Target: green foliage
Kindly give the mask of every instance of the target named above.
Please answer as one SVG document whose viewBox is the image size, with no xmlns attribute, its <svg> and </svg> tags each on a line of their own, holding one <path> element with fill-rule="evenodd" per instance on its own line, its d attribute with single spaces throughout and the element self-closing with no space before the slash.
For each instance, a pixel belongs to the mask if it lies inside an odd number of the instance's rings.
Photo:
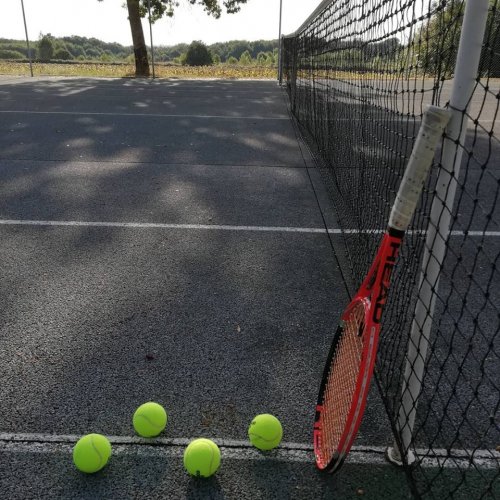
<svg viewBox="0 0 500 500">
<path fill-rule="evenodd" d="M 223 6 L 228 14 L 240 12 L 240 4 L 245 4 L 247 0 L 222 0 L 222 6 L 220 4 L 220 0 L 186 0 L 191 4 L 197 4 L 203 7 L 206 13 L 216 18 L 220 17 L 223 11 Z M 174 15 L 176 8 L 180 5 L 179 0 L 150 0 L 149 4 L 151 8 L 151 22 L 153 23 L 165 16 L 170 18 Z M 148 0 L 135 0 L 139 2 L 139 12 L 141 17 L 144 18 L 148 16 Z M 101 2 L 104 0 L 99 0 L 97 1 Z"/>
<path fill-rule="evenodd" d="M 418 30 L 413 40 L 416 57 L 414 62 L 420 71 L 433 75 L 439 75 L 449 79 L 453 73 L 457 56 L 464 11 L 464 3 L 452 3 L 444 9 L 437 12 L 425 23 Z M 500 77 L 500 11 L 493 8 L 494 1 L 490 0 L 490 9 L 487 22 L 485 41 L 480 62 L 480 72 L 481 76 Z"/>
<path fill-rule="evenodd" d="M 494 78 L 500 78 L 500 10 L 497 6 L 493 8 L 495 4 L 490 0 L 490 10 L 486 30 L 484 47 L 481 56 L 479 69 L 481 76 L 488 76 Z"/>
<path fill-rule="evenodd" d="M 267 61 L 268 61 L 267 55 L 263 52 L 260 52 L 257 57 L 257 64 L 262 65 L 267 65 Z"/>
<path fill-rule="evenodd" d="M 185 60 L 183 64 L 191 66 L 204 66 L 213 64 L 212 54 L 208 48 L 203 42 L 199 41 L 193 41 L 190 45 L 187 51 L 186 55 Z"/>
<path fill-rule="evenodd" d="M 28 58 L 29 55 L 25 40 L 18 40 L 4 39 L 0 38 L 0 50 L 6 50 L 11 51 L 18 52 L 22 54 L 23 58 Z M 36 48 L 34 48 L 32 43 L 32 46 L 30 47 L 31 57 L 34 58 L 36 57 Z"/>
<path fill-rule="evenodd" d="M 73 58 L 72 54 L 66 49 L 64 48 L 60 48 L 54 51 L 54 58 L 58 60 L 69 60 L 73 59 Z"/>
<path fill-rule="evenodd" d="M 252 61 L 252 59 L 249 51 L 246 51 L 242 53 L 240 57 L 239 62 L 242 65 L 250 65 Z"/>
<path fill-rule="evenodd" d="M 98 59 L 101 57 L 102 53 L 98 48 L 95 48 L 91 46 L 87 46 L 85 50 L 86 55 L 87 59 L 94 60 Z"/>
<path fill-rule="evenodd" d="M 49 34 L 45 35 L 42 35 L 38 43 L 38 57 L 43 61 L 47 61 L 52 59 L 54 55 L 54 48 L 53 37 Z"/>
<path fill-rule="evenodd" d="M 109 61 L 134 62 L 134 56 L 132 47 L 114 43 L 107 43 L 94 38 L 89 38 L 78 36 L 69 36 L 57 38 L 47 34 L 53 47 L 52 59 L 72 59 L 80 61 Z M 243 53 L 247 52 L 251 60 L 245 55 L 244 60 L 249 64 L 258 64 L 262 66 L 271 66 L 276 64 L 278 40 L 252 42 L 241 40 L 213 44 L 208 47 L 213 60 L 216 64 L 223 63 L 237 64 Z M 184 62 L 189 45 L 184 43 L 171 46 L 155 46 L 155 61 L 162 62 Z M 19 52 L 24 59 L 28 57 L 26 42 L 22 40 L 0 39 L 0 50 L 9 50 Z M 41 35 L 40 40 L 31 42 L 32 59 L 39 57 L 39 44 L 44 35 Z"/>
<path fill-rule="evenodd" d="M 262 40 L 252 42 L 241 40 L 232 40 L 234 41 L 215 43 L 209 47 L 213 54 L 218 54 L 221 58 L 222 63 L 230 57 L 234 57 L 239 60 L 242 54 L 246 51 L 250 54 L 252 59 L 257 59 L 259 53 L 266 53 L 276 51 L 278 50 L 278 40 L 272 40 L 268 41 Z"/>
<path fill-rule="evenodd" d="M 239 12 L 241 8 L 239 4 L 245 4 L 248 0 L 223 0 L 221 3 L 220 0 L 188 0 L 190 4 L 197 4 L 203 7 L 206 13 L 216 18 L 220 17 L 223 11 L 222 6 L 225 7 L 226 12 L 230 14 Z M 179 0 L 150 0 L 151 12 L 151 20 L 154 22 L 164 16 L 172 17 L 174 14 L 177 7 L 179 7 Z M 148 15 L 148 0 L 140 0 L 139 9 L 142 18 Z"/>
<path fill-rule="evenodd" d="M 112 62 L 113 60 L 113 56 L 108 53 L 102 53 L 100 57 L 100 61 L 103 62 Z"/>
<path fill-rule="evenodd" d="M 155 59 L 159 61 L 173 61 L 179 58 L 183 54 L 187 52 L 189 45 L 184 43 L 171 46 L 168 47 L 162 46 L 155 47 Z"/>
<path fill-rule="evenodd" d="M 16 50 L 2 49 L 0 49 L 0 59 L 22 59 L 26 56 L 24 54 Z"/>
<path fill-rule="evenodd" d="M 71 59 L 96 61 L 101 60 L 102 56 L 106 54 L 105 60 L 126 61 L 128 56 L 133 55 L 132 47 L 127 47 L 117 43 L 106 43 L 94 38 L 90 38 L 75 36 L 56 38 L 49 34 L 45 35 L 40 34 L 40 40 L 30 42 L 30 48 L 32 59 L 38 58 L 45 60 L 55 59 L 62 60 L 67 60 Z M 25 41 L 21 40 L 0 39 L 0 50 L 8 50 L 20 52 L 23 58 L 28 58 L 28 53 Z"/>
</svg>

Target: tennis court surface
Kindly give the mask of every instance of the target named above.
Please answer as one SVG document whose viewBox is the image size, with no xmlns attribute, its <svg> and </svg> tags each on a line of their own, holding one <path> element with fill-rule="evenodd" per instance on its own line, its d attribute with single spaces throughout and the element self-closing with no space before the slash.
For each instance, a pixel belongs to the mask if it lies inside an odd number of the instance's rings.
<svg viewBox="0 0 500 500">
<path fill-rule="evenodd" d="M 45 78 L 1 78 L 0 83 L 0 226 L 2 313 L 0 331 L 0 489 L 7 498 L 358 498 L 408 498 L 404 473 L 384 461 L 383 451 L 393 441 L 386 414 L 375 387 L 356 446 L 342 473 L 334 477 L 316 472 L 312 451 L 312 424 L 319 381 L 335 324 L 347 297 L 323 219 L 333 229 L 336 222 L 320 177 L 290 118 L 285 93 L 272 81 L 160 81 Z M 114 454 L 108 466 L 97 475 L 85 476 L 72 467 L 71 448 L 79 436 L 93 431 L 110 436 Z M 222 448 L 222 466 L 215 477 L 204 481 L 190 479 L 182 466 L 182 452 L 190 438 L 212 437 Z M 284 425 L 283 445 L 275 452 L 260 453 L 247 443 L 247 426 L 255 414 L 274 413 Z M 130 419 L 137 405 L 150 400 L 164 404 L 170 420 L 160 440 L 148 441 L 135 437 Z"/>
</svg>

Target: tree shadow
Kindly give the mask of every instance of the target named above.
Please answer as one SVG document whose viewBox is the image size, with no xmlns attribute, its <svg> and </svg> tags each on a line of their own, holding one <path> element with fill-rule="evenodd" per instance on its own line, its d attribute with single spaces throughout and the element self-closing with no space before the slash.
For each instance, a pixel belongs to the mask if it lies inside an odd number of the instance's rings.
<svg viewBox="0 0 500 500">
<path fill-rule="evenodd" d="M 1 227 L 4 264 L 1 274 L 3 293 L 0 337 L 5 347 L 0 355 L 3 405 L 0 411 L 4 430 L 31 432 L 76 433 L 94 430 L 111 434 L 129 434 L 132 409 L 146 399 L 162 401 L 174 415 L 168 431 L 172 437 L 200 432 L 242 438 L 257 407 L 280 414 L 291 435 L 309 439 L 309 416 L 319 375 L 317 358 L 323 356 L 339 293 L 328 285 L 337 278 L 328 239 L 315 235 L 212 231 L 185 232 L 123 228 L 27 226 Z M 321 226 L 320 214 L 305 173 L 298 167 L 298 147 L 289 121 L 223 119 L 209 124 L 209 119 L 83 115 L 71 114 L 2 114 L 0 214 L 2 219 L 199 223 Z M 130 89 L 143 93 L 151 88 L 166 91 L 159 83 L 122 81 L 118 91 L 114 80 L 62 80 L 17 84 L 10 92 L 28 105 L 31 93 L 45 94 L 50 106 L 54 87 L 60 107 L 99 97 L 104 111 L 107 93 L 116 97 L 115 106 L 129 106 Z M 170 82 L 165 85 L 203 97 L 185 97 L 185 106 L 196 110 L 198 100 L 212 99 L 213 107 L 233 90 L 244 100 L 262 90 L 269 99 L 283 99 L 273 84 L 221 83 L 222 92 L 215 83 Z M 295 412 L 286 411 L 291 401 L 300 401 Z"/>
</svg>

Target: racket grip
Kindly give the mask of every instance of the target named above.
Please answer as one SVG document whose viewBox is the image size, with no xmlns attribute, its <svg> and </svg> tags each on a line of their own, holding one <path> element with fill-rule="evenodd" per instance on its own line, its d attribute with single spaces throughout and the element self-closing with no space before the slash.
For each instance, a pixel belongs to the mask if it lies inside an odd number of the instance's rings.
<svg viewBox="0 0 500 500">
<path fill-rule="evenodd" d="M 430 105 L 425 110 L 420 128 L 405 172 L 398 191 L 391 213 L 389 221 L 389 228 L 405 231 L 409 225 L 417 204 L 424 184 L 431 166 L 437 145 L 450 118 L 450 112 L 446 109 Z"/>
</svg>

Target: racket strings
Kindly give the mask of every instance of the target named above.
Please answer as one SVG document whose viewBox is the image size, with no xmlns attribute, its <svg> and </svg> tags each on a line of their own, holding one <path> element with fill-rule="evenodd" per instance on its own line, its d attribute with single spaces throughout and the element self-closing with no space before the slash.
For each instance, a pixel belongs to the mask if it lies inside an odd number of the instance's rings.
<svg viewBox="0 0 500 500">
<path fill-rule="evenodd" d="M 347 432 L 347 422 L 355 393 L 357 380 L 361 364 L 363 347 L 363 339 L 360 335 L 364 328 L 365 308 L 361 302 L 353 307 L 344 321 L 343 331 L 332 360 L 324 394 L 320 421 L 321 435 L 320 452 L 326 463 L 330 461 L 335 453 L 339 451 L 339 446 L 343 437 Z"/>
</svg>

